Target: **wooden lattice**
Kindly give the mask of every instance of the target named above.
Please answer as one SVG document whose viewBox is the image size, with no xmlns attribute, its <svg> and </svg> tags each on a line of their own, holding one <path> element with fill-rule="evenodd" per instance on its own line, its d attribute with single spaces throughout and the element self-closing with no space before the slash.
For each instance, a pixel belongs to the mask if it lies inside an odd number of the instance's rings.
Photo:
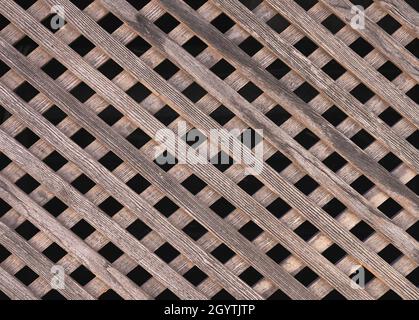
<svg viewBox="0 0 419 320">
<path fill-rule="evenodd" d="M 416 1 L 391 0 L 375 1 L 323 0 L 100 0 L 90 1 L 68 0 L 1 0 L 0 9 L 0 292 L 4 298 L 21 299 L 218 299 L 368 299 L 391 298 L 418 299 L 418 177 L 419 167 L 418 52 L 419 16 Z M 179 163 L 160 166 L 156 161 L 157 131 L 167 128 L 177 132 L 180 121 L 208 136 L 211 129 L 262 129 L 263 157 L 263 170 L 258 174 L 247 174 L 248 165 L 232 162 L 228 165 Z M 352 28 L 353 5 L 365 6 L 365 28 Z M 60 266 L 65 269 L 65 288 L 55 288 L 54 268 Z M 365 289 L 353 284 L 352 276 L 363 267 L 365 271 Z M 58 19 L 64 18 L 64 27 L 52 28 Z M 228 145 L 223 145 L 223 152 L 232 156 Z"/>
</svg>

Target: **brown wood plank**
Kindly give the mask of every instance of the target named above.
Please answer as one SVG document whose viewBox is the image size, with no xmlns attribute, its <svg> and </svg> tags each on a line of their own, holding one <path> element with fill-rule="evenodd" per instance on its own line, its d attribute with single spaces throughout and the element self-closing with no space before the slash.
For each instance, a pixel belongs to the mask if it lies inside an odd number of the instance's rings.
<svg viewBox="0 0 419 320">
<path fill-rule="evenodd" d="M 34 271 L 48 281 L 51 281 L 53 274 L 51 273 L 51 269 L 54 265 L 44 256 L 15 232 L 2 222 L 0 222 L 0 243 L 10 251 L 21 259 Z M 67 275 L 64 279 L 65 285 L 64 289 L 59 290 L 60 293 L 68 299 L 77 300 L 92 300 L 93 298 L 90 294 L 71 278 Z"/>
</svg>

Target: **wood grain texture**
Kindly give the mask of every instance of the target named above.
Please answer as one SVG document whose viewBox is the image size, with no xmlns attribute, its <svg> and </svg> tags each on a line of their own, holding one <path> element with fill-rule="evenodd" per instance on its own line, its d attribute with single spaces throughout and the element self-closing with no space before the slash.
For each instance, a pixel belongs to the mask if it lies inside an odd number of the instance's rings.
<svg viewBox="0 0 419 320">
<path fill-rule="evenodd" d="M 417 13 L 400 0 L 377 1 L 367 9 L 367 29 L 355 31 L 346 25 L 334 36 L 321 23 L 333 13 L 347 23 L 351 19 L 349 2 L 322 0 L 306 11 L 293 1 L 263 1 L 251 11 L 238 1 L 210 0 L 193 9 L 181 1 L 151 0 L 138 10 L 125 1 L 95 0 L 82 11 L 69 1 L 53 0 L 36 1 L 25 10 L 11 0 L 6 0 L 0 11 L 10 22 L 0 33 L 0 58 L 7 68 L 0 77 L 0 205 L 0 244 L 11 253 L 0 265 L 0 291 L 13 299 L 44 299 L 50 290 L 51 267 L 55 264 L 63 265 L 66 272 L 66 288 L 58 291 L 67 299 L 104 299 L 119 295 L 124 299 L 160 299 L 173 294 L 182 299 L 208 299 L 227 295 L 239 299 L 265 299 L 284 294 L 293 299 L 326 299 L 339 294 L 347 299 L 377 299 L 391 294 L 414 300 L 419 298 L 415 273 L 419 261 L 416 228 L 419 212 L 416 182 L 419 167 L 417 145 L 417 108 L 412 93 L 418 79 L 418 61 L 405 46 L 417 35 Z M 191 163 L 174 145 L 166 148 L 180 160 L 167 172 L 154 163 L 158 131 L 169 128 L 179 135 L 177 125 L 185 120 L 188 129 L 197 128 L 214 147 L 210 133 L 214 129 L 263 129 L 263 159 L 255 157 L 255 152 L 244 145 L 242 157 L 264 168 L 260 173 L 245 164 L 235 164 L 223 170 L 212 164 Z M 51 7 L 56 5 L 64 8 L 66 25 L 54 33 L 47 29 Z M 356 55 L 348 46 L 361 35 L 376 48 L 363 59 Z M 361 265 L 371 273 L 373 279 L 362 289 L 351 281 L 351 274 Z M 391 36 L 376 24 L 387 12 L 402 25 Z M 237 162 L 242 160 L 227 141 L 238 138 L 229 132 L 222 131 L 221 150 Z M 314 99 L 306 103 L 294 91 L 306 81 L 319 92 Z M 294 48 L 305 35 L 320 47 L 307 57 Z M 68 253 L 57 264 L 42 252 L 55 242 Z M 329 122 L 323 113 L 333 105 L 337 105 L 346 117 L 339 125 Z M 275 78 L 268 66 L 279 57 L 290 69 L 282 79 Z M 84 265 L 95 277 L 82 287 L 73 277 L 72 272 Z M 335 81 L 323 69 L 333 58 L 344 67 L 343 75 Z M 359 102 L 351 92 L 359 84 L 365 84 L 374 96 L 366 103 Z M 17 273 L 24 265 L 41 277 L 27 286 L 20 282 Z M 57 217 L 52 216 L 45 208 L 54 196 L 69 207 Z M 391 81 L 381 75 L 380 67 L 388 61 L 400 68 L 400 74 Z M 93 188 L 82 195 L 72 183 L 83 173 L 91 180 Z M 83 220 L 90 224 L 93 232 L 82 241 L 71 228 Z M 86 147 L 75 143 L 73 136 L 80 128 L 86 130 L 95 140 Z M 260 48 L 255 55 L 247 54 L 239 47 L 250 36 L 259 41 Z M 280 32 L 273 31 L 270 19 L 279 13 L 292 24 Z M 20 237 L 19 225 L 30 222 L 40 230 L 29 240 Z M 359 130 L 372 134 L 373 142 L 362 148 L 352 138 Z M 101 251 L 109 241 L 120 250 L 119 258 L 112 262 Z M 312 131 L 319 139 L 310 147 L 303 147 L 299 137 L 305 130 Z M 275 109 L 275 104 L 283 107 L 290 115 L 279 124 L 268 114 Z M 217 62 L 229 62 L 233 71 L 221 78 L 214 70 Z M 64 120 L 52 124 L 45 117 L 55 107 L 65 113 Z M 218 107 L 229 109 L 231 120 L 222 124 L 213 116 Z M 257 98 L 247 101 L 243 92 L 251 82 L 262 92 Z M 203 183 L 202 191 L 192 194 L 185 182 L 194 176 Z M 159 116 L 168 105 L 178 114 L 170 123 L 162 123 Z M 170 199 L 177 209 L 165 217 L 157 204 Z M 201 98 L 192 101 L 187 92 L 196 83 L 205 90 Z M 142 192 L 136 192 L 131 179 L 137 175 L 148 181 Z M 327 159 L 337 152 L 345 161 L 337 171 Z M 143 131 L 150 139 L 138 148 L 131 137 Z M 57 171 L 49 159 L 54 153 L 68 162 Z M 390 104 L 399 114 L 399 119 L 383 118 L 381 114 Z M 118 205 L 117 213 L 110 216 L 104 204 L 112 197 Z M 147 230 L 139 239 L 131 232 L 135 222 L 140 222 Z M 75 92 L 84 86 L 91 88 L 92 94 L 82 102 Z M 51 78 L 57 67 L 47 68 L 53 57 L 63 67 L 62 75 Z M 355 185 L 364 175 L 373 186 L 361 192 Z M 111 170 L 103 160 L 111 153 L 121 161 Z M 87 40 L 76 50 L 92 49 L 86 54 L 74 51 L 74 41 L 82 35 Z M 302 181 L 309 177 L 318 184 L 313 191 L 305 191 Z M 256 177 L 247 188 L 255 186 L 257 191 L 249 192 L 243 184 L 249 172 Z M 31 192 L 23 182 L 28 175 L 40 185 Z M 230 249 L 230 257 L 223 261 L 214 253 L 223 247 Z M 232 24 L 221 32 L 216 27 L 220 13 L 224 13 L 223 23 Z M 180 139 L 177 147 L 190 152 L 196 150 Z M 119 66 L 111 78 L 107 73 L 111 61 Z M 157 253 L 169 243 L 177 253 L 163 253 Z M 198 271 L 205 275 L 197 284 L 190 276 Z M 302 275 L 311 271 L 316 277 L 307 284 Z M 272 160 L 278 154 L 289 163 L 285 166 Z M 162 77 L 161 72 L 170 72 L 169 60 L 174 67 L 173 75 Z M 117 122 L 107 123 L 102 121 L 105 112 Z M 205 43 L 201 53 L 191 55 L 200 46 L 198 37 Z M 178 19 L 173 25 L 161 24 L 164 19 Z M 218 216 L 231 205 L 233 212 Z M 149 89 L 140 102 L 132 93 L 143 95 Z M 137 82 L 144 86 L 133 91 Z M 344 253 L 337 257 L 337 247 Z M 31 86 L 37 90 L 31 97 Z"/>
</svg>

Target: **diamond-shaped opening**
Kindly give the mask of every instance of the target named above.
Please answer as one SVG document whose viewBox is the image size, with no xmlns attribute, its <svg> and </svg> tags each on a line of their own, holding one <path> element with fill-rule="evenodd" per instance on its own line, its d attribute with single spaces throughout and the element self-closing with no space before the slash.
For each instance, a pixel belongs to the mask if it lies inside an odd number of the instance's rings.
<svg viewBox="0 0 419 320">
<path fill-rule="evenodd" d="M 244 178 L 238 183 L 238 186 L 248 193 L 249 195 L 253 195 L 255 193 L 264 186 L 257 178 L 252 175 L 249 175 Z"/>
<path fill-rule="evenodd" d="M 279 219 L 280 218 L 288 212 L 291 208 L 285 201 L 280 198 L 277 198 L 270 204 L 265 208 L 272 213 L 275 217 Z"/>
<path fill-rule="evenodd" d="M 32 100 L 39 92 L 38 90 L 34 88 L 31 84 L 25 81 L 23 83 L 16 88 L 14 90 L 15 93 L 21 98 L 25 101 L 28 102 Z"/>
<path fill-rule="evenodd" d="M 195 82 L 194 82 L 185 89 L 182 92 L 188 99 L 195 103 L 199 101 L 201 98 L 207 94 L 207 93 L 208 92 Z"/>
<path fill-rule="evenodd" d="M 58 106 L 53 105 L 53 106 L 43 113 L 43 116 L 50 122 L 54 125 L 58 125 L 61 121 L 65 119 L 67 116 L 62 110 L 57 107 Z"/>
<path fill-rule="evenodd" d="M 47 164 L 49 167 L 55 171 L 57 171 L 63 167 L 68 161 L 60 154 L 56 151 L 53 151 L 53 152 L 43 159 L 43 162 Z"/>
<path fill-rule="evenodd" d="M 151 45 L 141 37 L 137 36 L 137 37 L 127 44 L 126 47 L 132 52 L 139 57 L 149 50 L 151 47 Z"/>
<path fill-rule="evenodd" d="M 256 39 L 251 36 L 250 36 L 244 40 L 239 46 L 244 52 L 250 56 L 254 56 L 257 52 L 263 48 L 262 44 L 256 40 Z"/>
<path fill-rule="evenodd" d="M 319 93 L 318 91 L 307 82 L 302 83 L 297 89 L 294 90 L 294 93 L 305 102 L 307 103 L 314 99 Z"/>
<path fill-rule="evenodd" d="M 138 149 L 139 149 L 145 145 L 145 144 L 151 140 L 151 139 L 144 131 L 139 128 L 137 128 L 129 134 L 126 138 L 132 145 Z"/>
<path fill-rule="evenodd" d="M 176 74 L 180 69 L 168 59 L 165 59 L 158 65 L 153 69 L 161 76 L 165 79 L 168 80 Z"/>
<path fill-rule="evenodd" d="M 379 116 L 379 118 L 383 120 L 387 125 L 391 126 L 395 125 L 398 121 L 402 119 L 402 116 L 395 110 L 391 107 L 388 107 L 387 109 L 382 112 Z"/>
<path fill-rule="evenodd" d="M 122 300 L 124 299 L 113 290 L 111 288 L 104 293 L 98 297 L 98 300 L 109 300 L 113 301 L 114 300 Z"/>
<path fill-rule="evenodd" d="M 77 189 L 80 193 L 85 194 L 91 189 L 95 186 L 95 183 L 85 175 L 83 174 L 82 174 L 74 180 L 72 180 L 74 181 L 70 184 Z"/>
<path fill-rule="evenodd" d="M 65 66 L 60 63 L 59 61 L 54 58 L 53 57 L 50 61 L 43 65 L 42 70 L 49 76 L 53 79 L 55 80 L 56 79 L 60 76 L 67 70 Z"/>
<path fill-rule="evenodd" d="M 388 154 L 378 161 L 378 163 L 384 167 L 384 168 L 390 172 L 392 171 L 399 166 L 402 162 L 398 157 L 391 152 L 388 153 Z"/>
<path fill-rule="evenodd" d="M 82 82 L 79 84 L 70 91 L 71 94 L 79 100 L 79 101 L 84 103 L 85 102 L 91 97 L 95 94 L 95 91 L 89 87 L 86 83 Z"/>
<path fill-rule="evenodd" d="M 178 206 L 172 201 L 168 198 L 166 197 L 164 197 L 154 205 L 155 210 L 156 209 L 165 216 L 168 217 L 172 215 L 173 213 L 179 209 L 179 206 Z"/>
<path fill-rule="evenodd" d="M 322 207 L 328 214 L 334 218 L 335 218 L 339 215 L 346 209 L 345 205 L 341 203 L 338 199 L 334 198 L 327 203 L 327 204 Z"/>
<path fill-rule="evenodd" d="M 325 26 L 328 30 L 334 34 L 335 34 L 341 30 L 345 25 L 345 23 L 336 16 L 337 15 L 331 14 L 326 19 L 322 21 L 323 26 Z"/>
<path fill-rule="evenodd" d="M 59 199 L 57 197 L 53 197 L 53 198 L 43 205 L 43 208 L 49 212 L 49 213 L 55 217 L 57 217 L 65 211 L 68 207 L 68 206 Z"/>
<path fill-rule="evenodd" d="M 314 281 L 318 278 L 318 275 L 312 270 L 308 267 L 305 267 L 297 273 L 294 277 L 301 283 L 305 286 L 307 287 Z"/>
<path fill-rule="evenodd" d="M 259 280 L 263 278 L 263 276 L 256 270 L 252 267 L 248 267 L 247 269 L 240 274 L 239 278 L 241 279 L 251 287 L 255 285 Z"/>
<path fill-rule="evenodd" d="M 111 105 L 108 106 L 97 115 L 106 123 L 110 126 L 112 126 L 117 122 L 123 117 L 123 114 L 121 112 Z"/>
<path fill-rule="evenodd" d="M 232 212 L 236 209 L 230 202 L 225 199 L 226 198 L 221 197 L 210 206 L 211 210 L 213 210 L 216 214 L 222 218 L 224 218 L 226 217 Z"/>
<path fill-rule="evenodd" d="M 332 244 L 331 246 L 324 251 L 323 251 L 322 255 L 328 259 L 328 260 L 334 264 L 335 264 L 339 261 L 344 257 L 346 256 L 346 252 L 336 244 Z"/>
<path fill-rule="evenodd" d="M 336 60 L 332 59 L 327 64 L 322 67 L 322 70 L 327 74 L 333 79 L 336 80 L 346 72 L 346 69 L 341 66 Z"/>
<path fill-rule="evenodd" d="M 222 80 L 224 80 L 225 79 L 236 70 L 230 63 L 223 59 L 221 59 L 209 69 Z"/>
<path fill-rule="evenodd" d="M 198 267 L 194 266 L 187 272 L 182 276 L 195 286 L 197 286 L 205 280 L 205 279 L 209 277 L 202 271 L 201 271 Z"/>
<path fill-rule="evenodd" d="M 98 207 L 108 215 L 111 217 L 112 217 L 122 209 L 123 207 L 118 201 L 111 196 L 110 196 L 99 205 Z"/>
<path fill-rule="evenodd" d="M 276 245 L 267 252 L 266 254 L 277 263 L 279 264 L 280 263 L 287 258 L 291 254 L 288 250 L 278 243 L 277 245 Z"/>
<path fill-rule="evenodd" d="M 161 122 L 165 125 L 167 126 L 171 123 L 177 118 L 179 117 L 179 114 L 175 111 L 169 106 L 167 105 L 166 105 L 154 114 L 154 116 Z"/>
<path fill-rule="evenodd" d="M 182 183 L 183 186 L 190 192 L 194 195 L 198 194 L 200 191 L 206 187 L 206 183 L 196 176 L 197 175 L 192 174 L 192 175 L 185 179 Z"/>
<path fill-rule="evenodd" d="M 356 237 L 362 241 L 366 240 L 370 235 L 374 233 L 374 229 L 373 229 L 367 224 L 363 221 L 361 221 L 351 229 L 350 232 L 356 236 Z"/>
<path fill-rule="evenodd" d="M 98 70 L 99 71 L 109 79 L 111 80 L 113 79 L 119 74 L 123 71 L 123 68 L 113 60 L 111 59 L 109 59 L 99 67 Z"/>
<path fill-rule="evenodd" d="M 51 245 L 46 248 L 43 252 L 44 255 L 49 258 L 52 262 L 56 263 L 64 257 L 67 253 L 64 249 L 60 247 L 57 243 L 53 242 Z"/>
<path fill-rule="evenodd" d="M 99 159 L 99 163 L 100 163 L 104 166 L 109 170 L 112 171 L 116 169 L 119 165 L 123 163 L 123 161 L 111 151 L 109 151 L 109 152 Z"/>
<path fill-rule="evenodd" d="M 33 178 L 28 174 L 26 174 L 23 176 L 18 180 L 15 183 L 21 190 L 28 194 L 29 194 L 37 188 L 37 187 L 41 185 Z"/>
<path fill-rule="evenodd" d="M 79 130 L 70 137 L 71 139 L 72 140 L 79 145 L 79 147 L 83 148 L 84 149 L 85 148 L 94 141 L 95 141 L 95 137 L 93 136 L 83 128 L 82 128 Z"/>
<path fill-rule="evenodd" d="M 220 244 L 220 245 L 210 253 L 222 263 L 226 263 L 229 259 L 233 257 L 235 254 L 233 251 L 224 244 Z"/>
<path fill-rule="evenodd" d="M 195 57 L 197 56 L 208 47 L 201 39 L 196 36 L 192 36 L 186 43 L 184 43 L 182 47 L 193 56 Z"/>
<path fill-rule="evenodd" d="M 130 279 L 139 286 L 143 285 L 146 282 L 153 277 L 152 276 L 152 275 L 143 268 L 142 267 L 138 265 L 127 274 L 127 277 Z"/>
<path fill-rule="evenodd" d="M 129 180 L 126 184 L 134 191 L 138 194 L 142 193 L 145 190 L 151 185 L 147 180 L 140 175 L 138 174 L 137 173 L 134 177 Z"/>
<path fill-rule="evenodd" d="M 193 220 L 193 221 L 186 225 L 182 230 L 195 241 L 199 239 L 206 233 L 207 233 L 207 229 L 205 228 L 199 223 L 195 220 Z"/>
<path fill-rule="evenodd" d="M 219 153 L 210 159 L 210 163 L 212 163 L 216 168 L 222 172 L 226 171 L 229 168 L 234 164 L 234 159 L 232 158 L 227 154 L 223 151 L 220 151 Z"/>
<path fill-rule="evenodd" d="M 273 154 L 270 158 L 266 160 L 266 163 L 279 173 L 283 171 L 286 168 L 292 163 L 286 156 L 284 156 L 281 152 L 277 151 L 277 152 Z"/>
<path fill-rule="evenodd" d="M 24 147 L 29 148 L 34 144 L 40 139 L 39 136 L 29 129 L 28 128 L 24 128 L 19 134 L 15 136 L 15 139 L 23 145 Z"/>
<path fill-rule="evenodd" d="M 24 285 L 28 286 L 39 277 L 34 271 L 27 266 L 25 266 L 17 272 L 14 276 L 21 281 Z"/>
<path fill-rule="evenodd" d="M 168 34 L 169 33 L 181 23 L 175 18 L 173 16 L 166 12 L 160 18 L 155 21 L 155 24 L 164 32 Z"/>
<path fill-rule="evenodd" d="M 308 221 L 305 221 L 293 231 L 303 239 L 303 240 L 307 241 L 313 237 L 319 230 L 312 224 Z"/>
<path fill-rule="evenodd" d="M 250 10 L 252 11 L 253 10 L 263 1 L 261 0 L 239 0 L 240 2 Z"/>
<path fill-rule="evenodd" d="M 160 294 L 155 297 L 156 300 L 172 300 L 170 301 L 176 300 L 180 300 L 173 292 L 168 289 L 163 290 Z"/>
<path fill-rule="evenodd" d="M 151 94 L 151 91 L 149 90 L 143 85 L 139 82 L 138 82 L 135 84 L 125 92 L 138 103 L 140 103 L 145 99 Z"/>
<path fill-rule="evenodd" d="M 109 33 L 111 34 L 116 30 L 123 24 L 116 16 L 109 12 L 108 14 L 107 14 L 99 20 L 97 22 L 99 25 Z"/>
<path fill-rule="evenodd" d="M 376 23 L 385 31 L 390 35 L 391 35 L 401 27 L 401 25 L 398 21 L 393 18 L 388 14 L 385 16 Z"/>
<path fill-rule="evenodd" d="M 230 28 L 234 26 L 234 21 L 229 18 L 226 14 L 222 13 L 221 14 L 211 21 L 211 24 L 217 28 L 217 29 L 223 33 L 227 32 Z"/>
<path fill-rule="evenodd" d="M 305 128 L 296 136 L 293 138 L 306 149 L 308 150 L 309 149 L 313 146 L 320 140 L 313 132 L 306 128 Z"/>
<path fill-rule="evenodd" d="M 211 117 L 215 120 L 222 126 L 224 125 L 232 119 L 232 118 L 236 115 L 229 110 L 229 109 L 222 105 L 219 107 L 210 114 L 210 118 Z"/>
<path fill-rule="evenodd" d="M 7 259 L 11 254 L 4 246 L 0 244 L 0 263 Z"/>
<path fill-rule="evenodd" d="M 266 70 L 278 79 L 280 79 L 286 75 L 291 69 L 283 62 L 279 59 L 276 59 L 275 61 L 271 63 L 267 68 L 266 66 Z"/>
<path fill-rule="evenodd" d="M 403 255 L 396 247 L 391 244 L 388 244 L 385 248 L 381 250 L 378 254 L 383 259 L 390 264 L 394 263 L 395 261 L 396 260 Z"/>
<path fill-rule="evenodd" d="M 239 229 L 239 232 L 250 241 L 252 241 L 260 235 L 263 231 L 259 226 L 252 221 L 250 221 L 247 223 Z"/>
<path fill-rule="evenodd" d="M 263 94 L 263 91 L 261 89 L 251 82 L 249 82 L 237 92 L 249 102 L 253 102 L 255 100 L 261 95 Z"/>
<path fill-rule="evenodd" d="M 385 63 L 379 68 L 377 70 L 384 76 L 389 80 L 392 81 L 399 76 L 402 72 L 399 68 L 395 66 L 392 62 L 388 61 Z"/>
<path fill-rule="evenodd" d="M 359 130 L 354 136 L 352 136 L 351 140 L 362 149 L 364 149 L 368 147 L 369 145 L 375 141 L 374 137 L 369 134 L 368 132 L 363 129 Z"/>
<path fill-rule="evenodd" d="M 364 57 L 371 52 L 374 48 L 373 46 L 361 37 L 360 37 L 352 43 L 349 47 L 362 58 Z"/>
<path fill-rule="evenodd" d="M 383 202 L 379 207 L 378 205 L 378 209 L 383 213 L 389 218 L 391 219 L 392 218 L 398 213 L 402 210 L 402 207 L 395 201 L 391 198 L 388 198 L 387 200 Z"/>
<path fill-rule="evenodd" d="M 359 193 L 362 195 L 368 192 L 374 185 L 366 176 L 362 175 L 350 184 L 352 188 L 353 188 Z"/>
<path fill-rule="evenodd" d="M 341 168 L 347 164 L 347 161 L 336 152 L 333 152 L 333 153 L 323 160 L 323 163 L 330 169 L 334 172 L 336 172 L 340 170 Z"/>
<path fill-rule="evenodd" d="M 38 44 L 29 37 L 25 35 L 25 36 L 14 44 L 14 47 L 21 53 L 26 56 L 27 56 L 34 50 L 38 47 Z"/>
<path fill-rule="evenodd" d="M 98 252 L 100 254 L 105 258 L 111 263 L 112 263 L 117 260 L 117 259 L 123 255 L 123 252 L 115 245 L 111 242 L 108 242 L 106 245 L 101 248 Z"/>
<path fill-rule="evenodd" d="M 267 24 L 274 30 L 278 33 L 280 33 L 284 31 L 290 24 L 286 19 L 279 14 L 274 15 L 271 19 L 267 21 Z"/>
<path fill-rule="evenodd" d="M 68 45 L 81 56 L 83 57 L 84 56 L 88 53 L 94 48 L 95 48 L 94 44 L 87 39 L 87 38 L 82 35 L 81 34 L 78 38 Z"/>
<path fill-rule="evenodd" d="M 318 47 L 312 40 L 305 36 L 295 44 L 294 43 L 294 47 L 307 57 L 311 55 Z"/>
<path fill-rule="evenodd" d="M 157 249 L 154 253 L 167 263 L 169 263 L 173 260 L 178 256 L 181 255 L 179 254 L 181 253 L 168 243 L 166 242 Z"/>
<path fill-rule="evenodd" d="M 280 126 L 292 116 L 284 109 L 284 108 L 279 105 L 276 105 L 276 106 L 266 113 L 265 115 L 278 126 Z"/>
<path fill-rule="evenodd" d="M 145 223 L 138 219 L 135 220 L 135 221 L 126 228 L 126 230 L 139 240 L 143 239 L 144 237 L 152 231 L 152 229 L 148 227 Z"/>
<path fill-rule="evenodd" d="M 89 283 L 89 282 L 95 278 L 95 275 L 86 268 L 86 267 L 82 265 L 79 267 L 70 274 L 70 275 L 76 282 L 82 286 L 84 286 Z"/>
</svg>

